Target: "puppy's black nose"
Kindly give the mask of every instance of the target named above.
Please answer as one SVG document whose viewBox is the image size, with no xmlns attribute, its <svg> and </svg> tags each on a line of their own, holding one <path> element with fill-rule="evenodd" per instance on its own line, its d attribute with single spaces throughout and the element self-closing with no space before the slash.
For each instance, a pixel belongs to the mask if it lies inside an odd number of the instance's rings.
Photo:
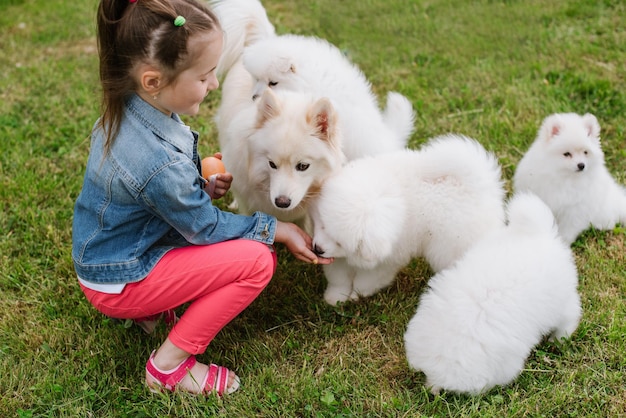
<svg viewBox="0 0 626 418">
<path fill-rule="evenodd" d="M 313 248 L 313 251 L 316 255 L 321 256 L 324 254 L 324 250 L 316 244 L 315 244 Z"/>
<path fill-rule="evenodd" d="M 258 100 L 259 95 L 258 94 L 254 94 L 252 97 L 252 99 L 254 102 L 257 98 Z"/>
<path fill-rule="evenodd" d="M 276 198 L 274 204 L 279 208 L 288 208 L 291 204 L 291 199 L 285 196 L 280 196 Z"/>
<path fill-rule="evenodd" d="M 577 167 L 579 171 L 583 171 L 585 168 L 585 164 L 581 162 L 577 164 Z"/>
</svg>

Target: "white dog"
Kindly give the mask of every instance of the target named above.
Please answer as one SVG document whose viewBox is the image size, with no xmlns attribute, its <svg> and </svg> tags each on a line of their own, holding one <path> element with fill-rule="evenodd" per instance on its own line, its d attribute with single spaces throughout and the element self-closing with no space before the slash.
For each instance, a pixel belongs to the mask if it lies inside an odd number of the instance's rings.
<svg viewBox="0 0 626 418">
<path fill-rule="evenodd" d="M 559 233 L 567 244 L 574 242 L 578 235 L 591 226 L 600 229 L 611 229 L 618 223 L 626 223 L 626 190 L 615 182 L 604 164 L 604 156 L 600 142 L 600 126 L 595 116 L 591 114 L 579 115 L 574 113 L 552 114 L 544 120 L 536 139 L 519 163 L 514 176 L 514 188 L 521 191 L 531 191 L 543 199 L 553 212 L 558 223 Z"/>
<path fill-rule="evenodd" d="M 230 121 L 223 125 L 219 123 L 223 157 L 226 167 L 235 176 L 231 188 L 241 213 L 251 213 L 258 210 L 271 214 L 284 221 L 299 222 L 308 228 L 308 202 L 318 191 L 325 179 L 345 163 L 345 156 L 341 149 L 342 138 L 334 108 L 328 99 L 313 97 L 302 93 L 284 92 L 275 93 L 268 88 L 255 103 L 246 95 L 248 102 L 231 94 L 224 95 L 220 111 L 220 119 Z M 224 83 L 224 90 L 233 93 L 246 91 L 229 89 L 232 83 L 252 82 L 248 73 L 240 66 L 234 66 Z"/>
<path fill-rule="evenodd" d="M 217 16 L 225 35 L 223 49 L 216 71 L 219 76 L 223 76 L 240 60 L 245 47 L 261 40 L 276 36 L 275 29 L 270 21 L 262 4 L 259 0 L 207 0 L 210 6 Z"/>
<path fill-rule="evenodd" d="M 454 266 L 437 274 L 429 281 L 428 288 L 421 296 L 415 316 L 410 320 L 404 338 L 409 366 L 426 374 L 426 384 L 435 395 L 442 389 L 460 393 L 479 394 L 487 391 L 496 385 L 505 385 L 511 382 L 520 374 L 531 351 L 546 335 L 558 339 L 570 336 L 577 328 L 581 315 L 580 299 L 577 290 L 577 272 L 571 249 L 559 238 L 551 210 L 538 197 L 529 193 L 517 193 L 508 205 L 509 224 L 475 244 Z"/>
<path fill-rule="evenodd" d="M 504 193 L 498 160 L 474 140 L 462 136 L 448 135 L 432 140 L 420 150 L 404 150 L 352 161 L 324 183 L 319 194 L 311 203 L 311 216 L 314 226 L 314 250 L 325 257 L 335 257 L 334 264 L 323 266 L 328 283 L 324 298 L 330 304 L 369 296 L 392 283 L 398 271 L 409 263 L 412 257 L 423 256 L 435 271 L 448 267 L 464 253 L 473 243 L 504 223 Z"/>
<path fill-rule="evenodd" d="M 370 84 L 361 70 L 346 58 L 337 47 L 319 38 L 288 34 L 264 39 L 249 45 L 243 52 L 243 65 L 256 81 L 252 97 L 260 95 L 266 88 L 313 93 L 317 97 L 329 97 L 339 114 L 341 127 L 345 140 L 343 150 L 349 160 L 368 155 L 375 155 L 404 148 L 414 128 L 414 113 L 411 104 L 407 98 L 396 92 L 388 92 L 385 113 L 381 113 L 376 97 L 372 91 Z"/>
<path fill-rule="evenodd" d="M 222 88 L 222 100 L 216 116 L 220 144 L 226 166 L 233 176 L 232 190 L 241 212 L 248 213 L 257 209 L 272 214 L 283 220 L 294 221 L 306 217 L 307 196 L 314 195 L 321 183 L 347 160 L 404 148 L 413 130 L 414 116 L 411 103 L 399 93 L 389 93 L 385 112 L 381 112 L 370 85 L 361 71 L 328 42 L 316 38 L 292 35 L 276 35 L 259 0 L 228 0 L 211 2 L 225 29 L 225 48 L 218 67 L 218 73 L 226 73 Z M 305 146 L 319 125 L 333 125 L 332 136 L 323 145 L 312 148 Z M 333 119 L 327 121 L 319 114 L 312 114 L 313 103 L 324 100 L 325 114 Z M 268 89 L 273 95 L 265 94 Z"/>
</svg>

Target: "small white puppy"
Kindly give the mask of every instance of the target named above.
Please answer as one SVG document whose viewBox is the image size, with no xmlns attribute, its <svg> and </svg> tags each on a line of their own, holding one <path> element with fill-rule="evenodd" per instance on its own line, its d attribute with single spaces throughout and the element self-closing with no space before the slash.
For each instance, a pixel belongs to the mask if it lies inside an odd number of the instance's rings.
<svg viewBox="0 0 626 418">
<path fill-rule="evenodd" d="M 494 155 L 487 152 L 476 140 L 456 135 L 448 135 L 433 139 L 420 150 L 404 150 L 353 160 L 324 182 L 318 196 L 311 199 L 310 212 L 314 227 L 314 250 L 325 257 L 335 257 L 334 263 L 323 266 L 328 283 L 324 298 L 330 304 L 369 296 L 392 283 L 398 271 L 409 263 L 413 257 L 424 257 L 435 272 L 448 267 L 476 241 L 492 230 L 504 224 L 504 195 L 500 167 Z"/>
<path fill-rule="evenodd" d="M 297 35 L 277 35 L 260 0 L 211 0 L 209 3 L 218 16 L 225 32 L 224 50 L 216 70 L 219 76 L 224 76 L 220 105 L 215 118 L 224 163 L 233 176 L 231 188 L 234 200 L 230 207 L 246 214 L 261 210 L 283 221 L 297 222 L 309 231 L 308 201 L 316 195 L 321 184 L 347 161 L 366 155 L 375 155 L 404 148 L 414 128 L 414 114 L 411 102 L 399 93 L 389 92 L 385 111 L 381 110 L 371 85 L 359 68 L 345 57 L 337 47 L 322 39 Z"/>
<path fill-rule="evenodd" d="M 408 140 L 414 129 L 414 113 L 411 102 L 404 96 L 396 92 L 388 92 L 384 112 L 380 109 L 377 98 L 369 82 L 363 72 L 336 47 L 324 39 L 298 35 L 285 34 L 260 40 L 247 46 L 244 50 L 242 58 L 244 66 L 256 81 L 253 91 L 254 97 L 259 97 L 265 89 L 294 91 L 312 94 L 316 97 L 326 97 L 330 99 L 340 118 L 340 124 L 345 140 L 342 149 L 349 160 L 368 155 L 377 155 L 381 153 L 405 148 Z"/>
<path fill-rule="evenodd" d="M 577 271 L 571 250 L 559 239 L 551 210 L 538 197 L 529 193 L 517 193 L 508 204 L 509 223 L 474 245 L 454 266 L 437 274 L 429 281 L 428 288 L 421 296 L 415 316 L 410 320 L 404 338 L 408 363 L 413 369 L 422 371 L 426 376 L 426 383 L 436 395 L 441 389 L 461 393 L 478 394 L 487 391 L 496 385 L 505 385 L 511 382 L 520 374 L 531 351 L 546 334 L 558 339 L 570 336 L 577 328 L 581 315 L 580 299 L 577 290 Z"/>
<path fill-rule="evenodd" d="M 544 120 L 536 139 L 519 163 L 514 176 L 514 188 L 519 191 L 530 191 L 541 197 L 554 213 L 559 229 L 559 233 L 567 244 L 573 243 L 579 234 L 591 226 L 600 229 L 611 229 L 618 223 L 626 223 L 626 190 L 615 181 L 605 166 L 603 153 L 600 142 L 600 126 L 595 116 L 591 114 L 580 115 L 573 113 L 552 114 Z"/>
<path fill-rule="evenodd" d="M 307 229 L 308 221 L 308 203 L 316 194 L 324 180 L 345 163 L 345 156 L 341 148 L 343 137 L 338 125 L 338 117 L 334 108 L 328 99 L 286 91 L 275 92 L 269 88 L 255 101 L 246 101 L 235 93 L 237 89 L 229 89 L 233 84 L 252 81 L 241 65 L 235 65 L 224 83 L 224 93 L 218 115 L 219 137 L 224 163 L 234 177 L 231 189 L 240 213 L 250 214 L 258 210 L 272 215 L 283 221 L 298 222 Z M 238 89 L 241 93 L 247 89 Z"/>
</svg>

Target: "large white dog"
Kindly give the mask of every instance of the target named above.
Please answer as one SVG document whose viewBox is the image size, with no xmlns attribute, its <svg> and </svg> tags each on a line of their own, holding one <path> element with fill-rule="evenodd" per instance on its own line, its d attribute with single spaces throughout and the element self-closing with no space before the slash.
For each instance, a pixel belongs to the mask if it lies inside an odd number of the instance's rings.
<svg viewBox="0 0 626 418">
<path fill-rule="evenodd" d="M 558 223 L 559 233 L 567 244 L 571 244 L 581 232 L 592 226 L 598 229 L 611 229 L 618 223 L 626 223 L 626 190 L 615 181 L 605 166 L 603 153 L 600 142 L 600 126 L 595 116 L 591 114 L 560 113 L 551 115 L 545 118 L 532 145 L 519 163 L 514 176 L 514 186 L 516 190 L 533 192 L 543 199 L 553 212 Z"/>
<path fill-rule="evenodd" d="M 529 193 L 517 193 L 510 202 L 508 208 L 509 223 L 475 244 L 450 268 L 439 272 L 429 281 L 428 288 L 421 296 L 415 316 L 410 320 L 404 338 L 409 366 L 426 374 L 426 383 L 434 394 L 443 389 L 455 392 L 475 394 L 487 391 L 496 385 L 505 385 L 511 382 L 520 374 L 531 351 L 545 335 L 560 339 L 571 335 L 577 327 L 581 316 L 580 298 L 577 292 L 577 271 L 571 250 L 559 237 L 552 213 L 541 199 Z"/>
<path fill-rule="evenodd" d="M 325 182 L 311 205 L 311 216 L 314 226 L 314 250 L 325 257 L 335 257 L 335 263 L 323 267 L 328 283 L 324 297 L 329 304 L 369 296 L 392 283 L 398 271 L 409 263 L 412 257 L 424 257 L 435 272 L 452 265 L 474 242 L 504 223 L 504 193 L 500 167 L 494 155 L 489 153 L 475 140 L 460 136 L 449 135 L 433 139 L 420 150 L 405 150 L 354 160 Z"/>
<path fill-rule="evenodd" d="M 361 71 L 334 46 L 318 38 L 294 35 L 276 35 L 259 0 L 218 0 L 211 3 L 225 30 L 225 47 L 217 72 L 226 74 L 222 87 L 222 100 L 216 116 L 220 144 L 225 164 L 234 177 L 232 190 L 240 210 L 245 213 L 260 210 L 290 221 L 306 218 L 307 197 L 314 195 L 322 182 L 346 161 L 366 155 L 375 155 L 404 148 L 413 130 L 414 113 L 410 102 L 399 93 L 389 93 L 385 112 L 381 111 L 369 83 Z M 322 136 L 322 143 L 309 146 Z M 325 126 L 333 127 L 326 134 Z M 317 110 L 321 107 L 325 109 L 321 114 Z"/>
</svg>

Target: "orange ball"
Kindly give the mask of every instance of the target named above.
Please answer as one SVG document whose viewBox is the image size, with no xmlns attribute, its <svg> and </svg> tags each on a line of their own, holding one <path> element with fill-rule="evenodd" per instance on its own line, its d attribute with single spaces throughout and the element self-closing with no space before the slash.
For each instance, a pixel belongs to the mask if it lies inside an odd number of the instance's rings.
<svg viewBox="0 0 626 418">
<path fill-rule="evenodd" d="M 218 158 L 210 156 L 202 159 L 201 163 L 202 175 L 207 181 L 211 175 L 219 173 L 225 173 L 226 171 L 225 167 L 222 161 Z"/>
</svg>

